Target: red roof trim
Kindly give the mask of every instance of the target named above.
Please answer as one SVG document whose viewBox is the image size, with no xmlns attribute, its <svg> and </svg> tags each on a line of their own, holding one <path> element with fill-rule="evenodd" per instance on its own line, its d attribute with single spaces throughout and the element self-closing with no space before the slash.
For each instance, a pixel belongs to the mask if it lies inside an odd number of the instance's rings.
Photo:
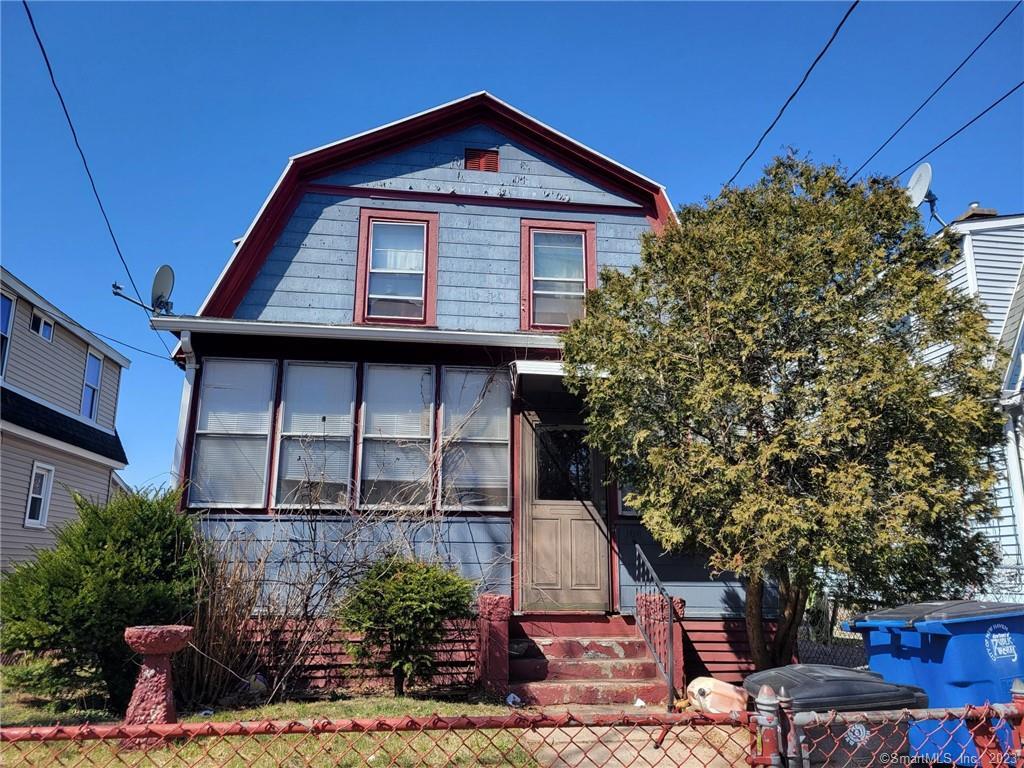
<svg viewBox="0 0 1024 768">
<path fill-rule="evenodd" d="M 484 92 L 442 107 L 291 159 L 277 187 L 239 246 L 200 313 L 209 317 L 231 317 L 261 267 L 277 236 L 301 198 L 306 183 L 333 170 L 345 168 L 461 128 L 471 124 L 488 124 L 528 147 L 553 157 L 569 170 L 609 188 L 644 207 L 656 230 L 662 229 L 672 218 L 673 212 L 663 188 L 526 116 Z"/>
</svg>

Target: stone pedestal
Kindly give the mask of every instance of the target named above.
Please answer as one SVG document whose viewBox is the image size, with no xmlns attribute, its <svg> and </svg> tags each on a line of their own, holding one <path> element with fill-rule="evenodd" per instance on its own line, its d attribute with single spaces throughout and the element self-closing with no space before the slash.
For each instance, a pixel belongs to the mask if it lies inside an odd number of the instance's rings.
<svg viewBox="0 0 1024 768">
<path fill-rule="evenodd" d="M 125 725 L 165 723 L 177 723 L 171 675 L 171 655 L 185 647 L 190 639 L 193 627 L 180 625 L 130 627 L 125 630 L 124 639 L 131 649 L 143 656 L 142 666 L 138 675 L 132 697 L 125 716 Z"/>
<path fill-rule="evenodd" d="M 479 641 L 477 670 L 479 682 L 484 690 L 491 694 L 504 697 L 507 693 L 509 684 L 509 626 L 511 615 L 511 598 L 507 595 L 483 594 L 479 596 L 478 609 L 478 621 Z"/>
</svg>

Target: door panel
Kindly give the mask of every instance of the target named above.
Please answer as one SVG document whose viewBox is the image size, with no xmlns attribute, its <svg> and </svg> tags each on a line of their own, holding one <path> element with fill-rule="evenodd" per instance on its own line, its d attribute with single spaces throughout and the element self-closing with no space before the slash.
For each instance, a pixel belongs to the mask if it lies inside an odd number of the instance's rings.
<svg viewBox="0 0 1024 768">
<path fill-rule="evenodd" d="M 609 542 L 603 503 L 598 502 L 602 494 L 601 463 L 584 442 L 585 433 L 577 418 L 531 413 L 525 415 L 522 433 L 523 565 L 522 610 L 583 610 L 606 611 L 609 607 Z"/>
</svg>

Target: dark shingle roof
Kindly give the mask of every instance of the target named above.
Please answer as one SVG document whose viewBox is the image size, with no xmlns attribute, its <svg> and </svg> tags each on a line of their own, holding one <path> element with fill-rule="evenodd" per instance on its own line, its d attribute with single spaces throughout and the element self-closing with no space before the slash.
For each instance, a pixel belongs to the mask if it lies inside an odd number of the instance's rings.
<svg viewBox="0 0 1024 768">
<path fill-rule="evenodd" d="M 117 434 L 110 434 L 61 413 L 5 388 L 0 389 L 0 416 L 3 420 L 53 439 L 61 441 L 120 463 L 127 464 L 127 458 L 121 442 Z"/>
</svg>

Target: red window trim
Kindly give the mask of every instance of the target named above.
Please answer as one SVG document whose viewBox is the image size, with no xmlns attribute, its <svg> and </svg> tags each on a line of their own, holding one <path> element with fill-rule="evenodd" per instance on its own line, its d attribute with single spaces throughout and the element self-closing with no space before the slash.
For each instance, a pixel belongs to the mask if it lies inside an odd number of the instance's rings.
<svg viewBox="0 0 1024 768">
<path fill-rule="evenodd" d="M 438 213 L 430 213 L 396 210 L 361 208 L 360 213 L 354 311 L 354 322 L 360 324 L 392 324 L 436 327 L 437 258 L 439 217 Z M 375 221 L 426 223 L 425 279 L 424 294 L 424 317 L 420 319 L 374 317 L 367 316 L 370 236 L 371 224 Z"/>
<path fill-rule="evenodd" d="M 556 220 L 522 219 L 520 235 L 521 264 L 520 285 L 520 329 L 525 331 L 530 330 L 561 330 L 568 326 L 536 324 L 532 322 L 532 232 L 536 230 L 557 230 L 579 232 L 584 234 L 585 282 L 585 291 L 594 290 L 597 286 L 596 241 L 596 224 L 592 222 L 575 222 Z"/>
</svg>

